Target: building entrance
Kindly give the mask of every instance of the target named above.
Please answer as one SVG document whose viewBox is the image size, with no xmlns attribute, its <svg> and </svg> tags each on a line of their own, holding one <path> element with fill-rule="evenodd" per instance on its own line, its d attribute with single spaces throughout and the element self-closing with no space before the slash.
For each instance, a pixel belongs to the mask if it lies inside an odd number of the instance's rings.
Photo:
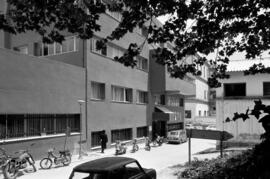
<svg viewBox="0 0 270 179">
<path fill-rule="evenodd" d="M 153 121 L 153 135 L 154 137 L 156 133 L 157 135 L 166 137 L 167 133 L 167 121 Z"/>
</svg>

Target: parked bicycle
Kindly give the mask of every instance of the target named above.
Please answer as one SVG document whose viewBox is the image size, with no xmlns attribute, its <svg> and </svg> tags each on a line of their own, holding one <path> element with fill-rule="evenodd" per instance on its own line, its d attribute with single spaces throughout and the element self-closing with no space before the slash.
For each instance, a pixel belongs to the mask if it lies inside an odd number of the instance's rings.
<svg viewBox="0 0 270 179">
<path fill-rule="evenodd" d="M 145 137 L 145 150 L 150 151 L 151 150 L 151 146 L 150 145 L 151 141 L 150 141 L 149 137 Z"/>
<path fill-rule="evenodd" d="M 153 140 L 153 145 L 155 146 L 159 145 L 157 146 L 161 146 L 162 145 L 164 141 L 164 137 L 157 136 L 156 139 Z"/>
<path fill-rule="evenodd" d="M 20 170 L 24 169 L 28 167 L 28 164 L 32 167 L 34 172 L 38 171 L 37 170 L 35 166 L 35 162 L 33 158 L 28 149 L 26 150 L 20 150 L 14 154 L 19 154 L 19 155 L 15 157 L 8 157 L 6 164 L 2 167 L 3 173 L 5 178 L 8 179 L 16 179 Z M 32 147 L 34 144 L 29 145 Z"/>
<path fill-rule="evenodd" d="M 58 165 L 63 164 L 61 165 L 66 166 L 70 164 L 71 162 L 71 154 L 69 150 L 59 151 L 59 156 L 57 156 L 54 154 L 55 148 L 53 148 L 48 150 L 48 156 L 44 158 L 40 161 L 40 167 L 43 169 L 49 169 L 51 168 L 53 163 L 56 165 Z"/>
<path fill-rule="evenodd" d="M 131 152 L 133 153 L 139 150 L 139 147 L 137 143 L 137 139 L 133 139 L 132 143 L 132 147 Z"/>
<path fill-rule="evenodd" d="M 126 152 L 126 150 L 127 148 L 125 143 L 121 143 L 120 141 L 116 141 L 115 150 L 116 148 L 115 155 L 119 155 L 127 153 Z"/>
</svg>

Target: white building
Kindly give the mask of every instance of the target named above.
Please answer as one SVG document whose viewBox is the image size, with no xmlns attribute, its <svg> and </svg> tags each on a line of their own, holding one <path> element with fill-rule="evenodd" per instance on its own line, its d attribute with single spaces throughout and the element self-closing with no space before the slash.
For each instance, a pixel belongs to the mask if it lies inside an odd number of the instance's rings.
<svg viewBox="0 0 270 179">
<path fill-rule="evenodd" d="M 191 79 L 195 85 L 196 91 L 196 93 L 194 97 L 187 98 L 185 102 L 185 115 L 186 119 L 193 119 L 197 117 L 205 117 L 209 116 L 209 109 L 210 111 L 209 102 L 209 93 L 210 89 L 207 82 L 209 75 L 209 71 L 210 67 L 208 63 L 203 64 L 205 65 L 199 66 L 198 65 L 198 69 L 202 72 L 200 76 L 192 77 L 187 77 Z M 194 58 L 201 58 L 198 56 L 193 56 L 191 60 L 194 60 Z"/>
<path fill-rule="evenodd" d="M 245 60 L 231 61 L 227 68 L 230 78 L 222 81 L 222 86 L 216 89 L 216 105 L 217 129 L 227 131 L 233 134 L 235 140 L 258 139 L 260 134 L 264 131 L 260 124 L 254 116 L 244 122 L 241 119 L 234 122 L 225 123 L 223 122 L 227 117 L 232 118 L 235 112 L 241 113 L 245 113 L 248 108 L 253 110 L 254 104 L 254 100 L 261 99 L 264 104 L 270 104 L 270 74 L 263 74 L 251 75 L 245 76 L 243 71 L 246 70 L 255 63 L 261 63 L 266 66 L 270 67 L 270 60 L 264 59 L 266 60 Z"/>
</svg>

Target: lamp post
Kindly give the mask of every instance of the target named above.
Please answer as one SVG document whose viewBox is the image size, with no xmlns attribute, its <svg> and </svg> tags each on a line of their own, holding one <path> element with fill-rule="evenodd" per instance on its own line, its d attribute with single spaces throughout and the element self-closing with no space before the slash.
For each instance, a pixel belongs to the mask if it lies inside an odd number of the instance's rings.
<svg viewBox="0 0 270 179">
<path fill-rule="evenodd" d="M 80 137 L 79 146 L 80 144 L 79 151 L 79 155 L 78 159 L 82 159 L 82 145 L 81 147 L 82 143 L 82 104 L 86 102 L 83 100 L 78 100 L 79 105 L 80 109 Z"/>
</svg>

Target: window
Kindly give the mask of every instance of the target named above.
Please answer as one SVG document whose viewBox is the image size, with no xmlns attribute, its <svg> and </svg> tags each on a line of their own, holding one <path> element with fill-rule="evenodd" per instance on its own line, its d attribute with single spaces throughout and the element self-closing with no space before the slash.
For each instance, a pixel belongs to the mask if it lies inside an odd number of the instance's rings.
<svg viewBox="0 0 270 179">
<path fill-rule="evenodd" d="M 50 134 L 65 133 L 69 126 L 71 132 L 80 132 L 80 114 L 19 114 L 17 115 L 9 114 L 6 115 L 0 115 L 0 139 L 16 138 L 21 137 L 39 136 L 43 133 Z"/>
<path fill-rule="evenodd" d="M 190 118 L 192 117 L 191 112 L 191 110 L 185 110 L 185 118 L 191 119 Z"/>
<path fill-rule="evenodd" d="M 246 84 L 244 83 L 226 83 L 228 84 L 224 84 L 224 93 L 225 97 L 240 96 L 246 96 Z"/>
<path fill-rule="evenodd" d="M 140 138 L 148 136 L 148 133 L 147 126 L 143 126 L 145 127 L 138 127 L 137 130 L 137 138 Z"/>
<path fill-rule="evenodd" d="M 102 132 L 103 131 L 94 131 L 96 132 L 92 132 L 91 135 L 91 147 L 95 147 L 100 145 L 100 136 Z"/>
<path fill-rule="evenodd" d="M 144 91 L 137 91 L 137 103 L 145 104 L 148 103 L 148 93 Z"/>
<path fill-rule="evenodd" d="M 112 101 L 123 102 L 127 102 L 131 103 L 132 101 L 132 90 L 131 88 L 127 88 L 115 86 L 113 86 L 112 85 L 111 90 Z"/>
<path fill-rule="evenodd" d="M 264 82 L 263 85 L 263 95 L 266 96 L 270 96 L 270 82 Z"/>
<path fill-rule="evenodd" d="M 180 123 L 168 124 L 168 131 L 179 130 L 183 129 L 183 125 L 184 126 L 182 122 Z"/>
<path fill-rule="evenodd" d="M 78 51 L 79 40 L 77 37 L 73 36 L 71 37 L 66 37 L 62 44 L 56 43 L 57 42 L 50 44 L 45 44 L 40 42 L 34 44 L 35 52 L 34 54 L 37 56 L 44 56 L 53 55 L 70 52 Z"/>
<path fill-rule="evenodd" d="M 116 142 L 116 140 L 124 141 L 129 140 L 133 139 L 132 138 L 132 128 L 128 128 L 126 129 L 122 129 L 112 130 L 111 133 L 111 142 L 114 143 Z"/>
<path fill-rule="evenodd" d="M 205 110 L 204 112 L 204 116 L 207 116 L 207 112 Z"/>
<path fill-rule="evenodd" d="M 107 45 L 104 46 L 106 47 L 103 47 L 103 48 L 99 50 L 97 49 L 97 45 L 96 44 L 98 40 L 96 39 L 92 39 L 91 44 L 91 51 L 102 55 L 107 56 Z"/>
<path fill-rule="evenodd" d="M 136 66 L 137 64 L 137 68 L 145 71 L 148 71 L 148 60 L 146 58 L 139 56 L 137 57 L 136 58 L 137 62 Z"/>
<path fill-rule="evenodd" d="M 104 83 L 92 82 L 91 83 L 91 97 L 92 99 L 103 100 L 105 99 L 105 85 Z"/>
<path fill-rule="evenodd" d="M 19 52 L 23 54 L 28 54 L 28 45 L 22 45 L 24 46 L 14 47 L 14 50 Z"/>
<path fill-rule="evenodd" d="M 160 105 L 161 103 L 161 99 L 160 95 L 157 94 L 153 96 L 154 100 L 154 104 L 156 105 Z"/>
<path fill-rule="evenodd" d="M 180 105 L 179 103 L 180 107 L 182 107 L 184 106 L 184 99 L 182 98 L 180 98 Z"/>
<path fill-rule="evenodd" d="M 180 100 L 179 96 L 174 95 L 171 95 L 167 96 L 167 105 L 170 106 L 180 106 Z"/>
<path fill-rule="evenodd" d="M 123 56 L 124 54 L 124 50 L 120 48 L 110 44 L 109 46 L 108 44 L 108 53 L 109 51 L 108 56 L 109 57 L 113 59 L 116 57 L 120 57 L 119 58 Z"/>
<path fill-rule="evenodd" d="M 170 121 L 182 120 L 180 119 L 182 119 L 181 112 L 173 112 L 175 113 L 171 113 L 170 116 Z"/>
<path fill-rule="evenodd" d="M 199 110 L 198 113 L 199 116 L 201 116 L 201 110 Z"/>
</svg>

